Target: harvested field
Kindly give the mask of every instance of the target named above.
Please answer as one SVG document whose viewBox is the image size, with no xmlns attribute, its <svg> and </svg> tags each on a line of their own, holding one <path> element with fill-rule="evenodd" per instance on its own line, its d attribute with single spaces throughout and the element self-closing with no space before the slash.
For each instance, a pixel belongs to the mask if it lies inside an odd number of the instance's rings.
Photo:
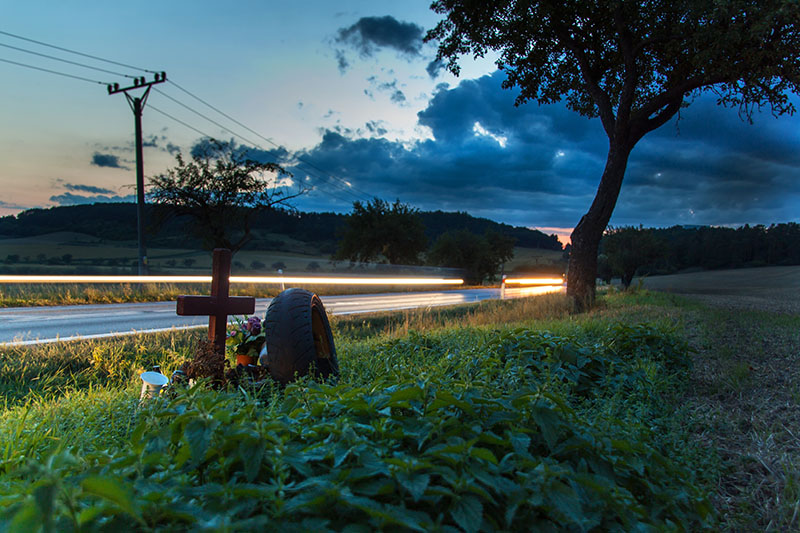
<svg viewBox="0 0 800 533">
<path fill-rule="evenodd" d="M 786 267 L 770 267 L 715 271 L 709 271 L 650 277 L 644 279 L 643 286 L 649 289 L 686 295 L 713 306 L 722 308 L 758 310 L 782 313 L 800 314 L 800 266 L 788 266 Z"/>
<path fill-rule="evenodd" d="M 721 519 L 720 529 L 727 531 L 800 531 L 800 267 L 772 267 L 663 276 L 645 279 L 644 287 L 685 295 L 701 305 L 688 307 L 684 322 L 687 336 L 695 353 L 691 383 L 684 401 L 696 422 L 693 432 L 699 440 L 716 451 L 722 463 L 722 473 L 717 484 L 714 503 Z"/>
</svg>

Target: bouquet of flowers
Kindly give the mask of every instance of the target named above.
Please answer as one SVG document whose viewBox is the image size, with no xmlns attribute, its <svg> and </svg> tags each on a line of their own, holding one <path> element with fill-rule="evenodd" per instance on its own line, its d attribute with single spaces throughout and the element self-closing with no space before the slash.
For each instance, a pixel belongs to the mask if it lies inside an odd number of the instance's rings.
<svg viewBox="0 0 800 533">
<path fill-rule="evenodd" d="M 259 317 L 255 316 L 251 316 L 245 322 L 236 318 L 236 326 L 228 331 L 226 343 L 229 347 L 234 347 L 235 353 L 239 354 L 252 356 L 257 358 L 265 342 L 265 332 Z"/>
</svg>

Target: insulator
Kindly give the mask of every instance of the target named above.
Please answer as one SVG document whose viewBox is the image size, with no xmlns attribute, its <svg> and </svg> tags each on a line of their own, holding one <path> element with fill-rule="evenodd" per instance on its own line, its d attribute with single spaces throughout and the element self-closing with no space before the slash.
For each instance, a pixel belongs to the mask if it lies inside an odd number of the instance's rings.
<svg viewBox="0 0 800 533">
<path fill-rule="evenodd" d="M 161 77 L 162 81 L 165 81 L 167 77 L 166 72 L 162 71 L 161 73 Z"/>
<path fill-rule="evenodd" d="M 109 94 L 111 94 L 112 90 L 112 86 L 110 83 L 108 86 L 107 84 L 107 89 Z"/>
</svg>

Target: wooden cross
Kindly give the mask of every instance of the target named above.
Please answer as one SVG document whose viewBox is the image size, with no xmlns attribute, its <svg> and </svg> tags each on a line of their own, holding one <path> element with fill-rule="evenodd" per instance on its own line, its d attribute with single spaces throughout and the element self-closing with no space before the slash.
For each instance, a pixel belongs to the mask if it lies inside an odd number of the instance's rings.
<svg viewBox="0 0 800 533">
<path fill-rule="evenodd" d="M 252 314 L 255 310 L 255 297 L 229 297 L 231 261 L 232 255 L 229 249 L 220 248 L 213 250 L 213 258 L 211 292 L 211 296 L 179 296 L 177 300 L 177 314 L 181 316 L 196 316 L 209 315 L 208 339 L 214 343 L 216 351 L 224 355 L 228 315 Z"/>
</svg>

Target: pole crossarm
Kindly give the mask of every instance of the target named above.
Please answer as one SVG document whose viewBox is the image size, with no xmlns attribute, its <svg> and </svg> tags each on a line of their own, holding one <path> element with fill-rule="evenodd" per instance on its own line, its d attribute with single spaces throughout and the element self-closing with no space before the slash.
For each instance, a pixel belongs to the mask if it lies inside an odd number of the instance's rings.
<svg viewBox="0 0 800 533">
<path fill-rule="evenodd" d="M 118 83 L 111 84 L 107 84 L 108 94 L 116 94 L 122 92 L 126 92 L 130 90 L 145 88 L 149 89 L 153 85 L 165 82 L 167 77 L 165 72 L 155 73 L 155 79 L 149 82 L 143 77 L 135 78 L 132 86 L 121 88 Z"/>
</svg>

